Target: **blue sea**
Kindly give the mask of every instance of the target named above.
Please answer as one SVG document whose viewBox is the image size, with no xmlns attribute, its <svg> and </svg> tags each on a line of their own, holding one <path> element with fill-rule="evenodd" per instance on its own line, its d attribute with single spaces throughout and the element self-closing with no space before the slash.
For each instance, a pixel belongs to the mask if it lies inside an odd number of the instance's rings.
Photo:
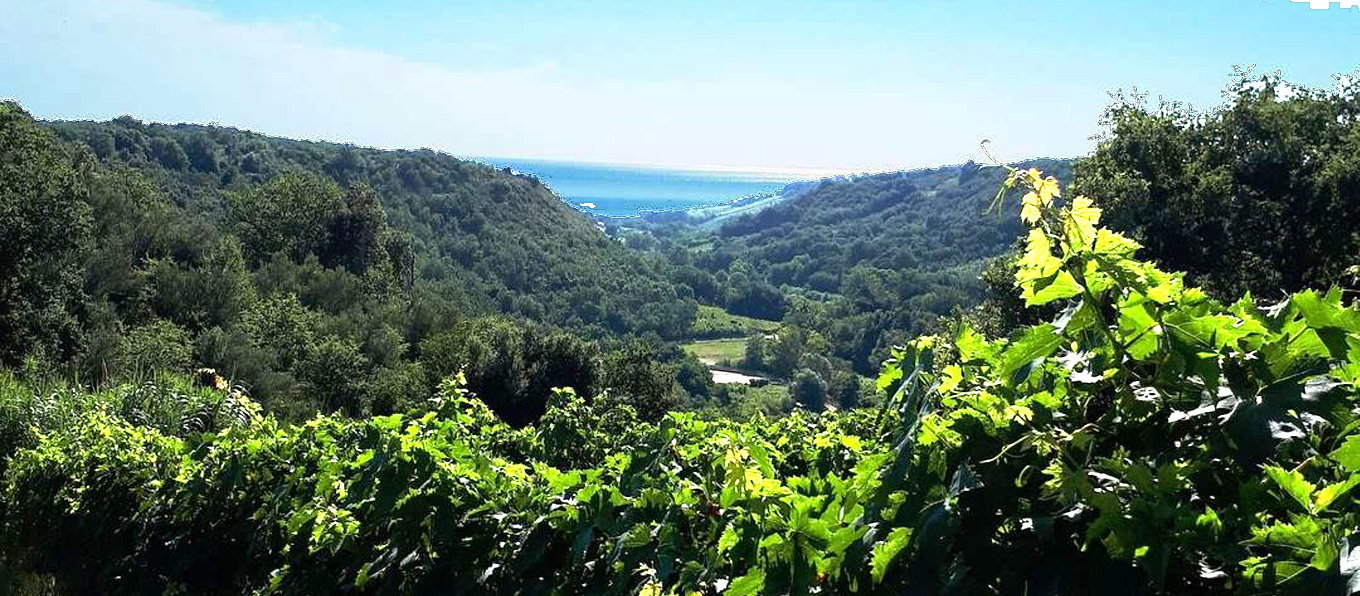
<svg viewBox="0 0 1360 596">
<path fill-rule="evenodd" d="M 518 160 L 511 158 L 474 158 L 499 168 L 508 167 L 517 172 L 535 175 L 578 210 L 609 217 L 637 217 L 645 212 L 684 209 L 727 202 L 776 191 L 788 183 L 816 176 L 807 173 L 742 171 L 731 169 L 693 169 L 531 160 Z"/>
</svg>

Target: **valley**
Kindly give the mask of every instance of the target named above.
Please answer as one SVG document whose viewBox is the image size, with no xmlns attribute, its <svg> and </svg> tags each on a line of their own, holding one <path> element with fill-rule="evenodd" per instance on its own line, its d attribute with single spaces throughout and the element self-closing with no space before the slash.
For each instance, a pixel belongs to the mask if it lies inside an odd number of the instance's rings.
<svg viewBox="0 0 1360 596">
<path fill-rule="evenodd" d="M 587 594 L 721 596 L 844 594 L 1352 595 L 1360 580 L 1360 178 L 1360 77 L 1348 87 L 1281 96 L 1283 81 L 1242 77 L 1208 113 L 1116 101 L 1104 116 L 1108 132 L 1082 157 L 977 163 L 799 181 L 698 173 L 660 183 L 674 172 L 542 162 L 484 164 L 445 153 L 296 140 L 224 126 L 36 118 L 15 101 L 0 109 L 0 328 L 0 594 Z M 758 185 L 759 194 L 727 205 L 609 218 L 664 195 L 677 203 Z"/>
</svg>

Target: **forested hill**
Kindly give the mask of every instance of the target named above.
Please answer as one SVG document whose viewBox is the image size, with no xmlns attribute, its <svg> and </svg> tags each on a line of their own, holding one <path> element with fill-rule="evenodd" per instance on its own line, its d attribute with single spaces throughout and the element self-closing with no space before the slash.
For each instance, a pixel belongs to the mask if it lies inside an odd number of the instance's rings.
<svg viewBox="0 0 1360 596">
<path fill-rule="evenodd" d="M 657 234 L 686 250 L 668 250 L 729 288 L 724 306 L 734 313 L 780 320 L 816 336 L 807 342 L 810 352 L 825 342 L 832 357 L 845 361 L 862 374 L 870 374 L 892 346 L 915 334 L 935 330 L 941 318 L 980 303 L 986 292 L 981 277 L 989 262 L 1013 246 L 1024 227 L 1016 219 L 985 214 L 1005 176 L 1002 167 L 981 167 L 971 162 L 965 165 L 824 181 L 812 189 L 756 213 L 730 219 L 713 235 L 679 226 L 657 229 Z M 1023 168 L 1036 167 L 1064 179 L 1070 176 L 1073 160 L 1042 159 L 1018 164 Z M 752 288 L 733 297 L 731 288 Z"/>
<path fill-rule="evenodd" d="M 716 252 L 736 254 L 760 270 L 768 269 L 772 282 L 831 292 L 842 290 L 845 276 L 857 267 L 923 272 L 944 270 L 1000 254 L 1021 234 L 1022 225 L 1011 218 L 980 218 L 994 197 L 996 188 L 1005 173 L 999 168 L 982 168 L 971 162 L 961 166 L 881 174 L 844 180 L 829 180 L 791 200 L 730 222 L 721 227 Z M 1071 160 L 1037 160 L 1020 165 L 1035 167 L 1063 176 L 1070 172 Z"/>
<path fill-rule="evenodd" d="M 127 166 L 144 174 L 185 211 L 219 224 L 229 220 L 231 198 L 288 176 L 323 177 L 343 188 L 370 187 L 382 204 L 388 228 L 407 233 L 423 288 L 464 313 L 512 312 L 537 321 L 569 327 L 596 336 L 653 332 L 668 338 L 684 332 L 695 314 L 694 302 L 683 299 L 660 267 L 614 243 L 537 181 L 430 150 L 387 151 L 330 143 L 291 140 L 220 126 L 150 124 L 125 116 L 106 122 L 66 121 L 42 123 L 63 139 L 83 144 L 107 166 Z"/>
</svg>

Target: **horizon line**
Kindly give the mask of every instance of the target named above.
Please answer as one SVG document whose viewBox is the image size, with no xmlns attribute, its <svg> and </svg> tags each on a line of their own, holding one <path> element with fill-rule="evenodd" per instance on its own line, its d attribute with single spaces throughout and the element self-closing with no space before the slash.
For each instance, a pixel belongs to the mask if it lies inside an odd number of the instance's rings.
<svg viewBox="0 0 1360 596">
<path fill-rule="evenodd" d="M 698 164 L 671 164 L 554 157 L 488 155 L 464 154 L 449 149 L 429 146 L 411 147 L 370 145 L 359 142 L 320 137 L 289 136 L 285 134 L 264 132 L 253 128 L 216 121 L 202 122 L 183 121 L 175 123 L 147 119 L 128 113 L 101 120 L 96 116 L 74 117 L 51 116 L 41 117 L 35 114 L 16 97 L 0 97 L 0 101 L 13 102 L 36 120 L 51 122 L 82 122 L 105 123 L 123 117 L 131 117 L 144 125 L 155 124 L 166 126 L 194 126 L 227 128 L 268 137 L 300 142 L 326 143 L 380 151 L 412 151 L 429 150 L 446 154 L 458 159 L 496 166 L 491 160 L 503 160 L 593 166 L 606 166 L 692 172 L 717 172 L 791 176 L 790 182 L 816 180 L 839 176 L 868 175 L 925 170 L 959 166 L 970 161 L 981 163 L 974 157 L 955 163 L 939 163 L 930 165 L 870 166 L 793 166 Z M 1069 159 L 1073 157 L 1053 157 L 1031 156 L 1007 162 L 1016 163 L 1044 159 Z"/>
</svg>

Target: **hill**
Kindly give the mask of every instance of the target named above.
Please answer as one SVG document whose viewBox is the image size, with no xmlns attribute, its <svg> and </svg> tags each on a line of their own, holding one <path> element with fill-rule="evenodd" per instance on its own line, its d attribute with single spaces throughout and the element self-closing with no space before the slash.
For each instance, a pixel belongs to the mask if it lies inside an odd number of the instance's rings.
<svg viewBox="0 0 1360 596">
<path fill-rule="evenodd" d="M 426 149 L 386 151 L 332 143 L 292 140 L 227 127 L 144 123 L 126 115 L 108 122 L 69 121 L 43 123 L 63 139 L 85 145 L 106 166 L 131 168 L 147 176 L 179 207 L 220 224 L 228 218 L 229 198 L 288 173 L 320 175 L 342 187 L 370 187 L 380 200 L 388 227 L 409 234 L 417 278 L 427 282 L 430 290 L 463 311 L 478 313 L 503 312 L 518 314 L 536 321 L 573 328 L 592 336 L 652 333 L 673 338 L 688 328 L 696 310 L 665 279 L 658 264 L 648 262 L 615 243 L 536 180 Z"/>
<path fill-rule="evenodd" d="M 855 293 L 844 284 L 857 267 L 922 271 L 941 271 L 968 265 L 1005 251 L 1022 232 L 1019 223 L 1001 218 L 978 218 L 990 205 L 1003 172 L 971 163 L 959 166 L 828 180 L 784 203 L 726 222 L 719 230 L 714 256 L 725 261 L 727 255 L 736 255 L 759 271 L 769 273 L 771 283 L 825 292 Z M 1066 174 L 1072 163 L 1066 160 L 1038 160 L 1020 165 Z"/>
<path fill-rule="evenodd" d="M 588 398 L 609 388 L 615 398 L 636 404 L 642 417 L 658 417 L 678 395 L 671 361 L 684 356 L 677 347 L 660 359 L 653 338 L 688 331 L 698 309 L 683 287 L 666 280 L 664 263 L 652 262 L 611 240 L 534 181 L 429 151 L 381 151 L 281 139 L 220 127 L 147 125 L 126 117 L 110 122 L 38 122 L 15 103 L 0 103 L 0 235 L 16 247 L 0 256 L 0 365 L 23 369 L 27 378 L 66 378 L 94 387 L 149 381 L 168 371 L 184 374 L 204 366 L 249 391 L 270 410 L 292 419 L 338 410 L 352 415 L 393 412 L 423 401 L 439 381 L 457 373 L 504 418 L 521 424 L 541 414 L 550 387 L 569 383 Z"/>
<path fill-rule="evenodd" d="M 654 226 L 651 230 L 699 299 L 737 314 L 782 321 L 808 343 L 793 351 L 816 355 L 820 344 L 829 348 L 824 355 L 864 375 L 871 374 L 892 347 L 912 334 L 936 330 L 942 318 L 981 302 L 987 292 L 981 277 L 990 260 L 1012 248 L 1024 227 L 1012 218 L 984 215 L 1006 173 L 970 162 L 960 166 L 828 179 L 801 187 L 789 199 L 768 204 L 756 212 L 725 218 L 715 227 L 711 221 Z M 1045 159 L 1018 164 L 1042 169 L 1062 178 L 1069 177 L 1073 161 Z M 790 374 L 800 358 L 788 357 L 775 373 Z"/>
</svg>

